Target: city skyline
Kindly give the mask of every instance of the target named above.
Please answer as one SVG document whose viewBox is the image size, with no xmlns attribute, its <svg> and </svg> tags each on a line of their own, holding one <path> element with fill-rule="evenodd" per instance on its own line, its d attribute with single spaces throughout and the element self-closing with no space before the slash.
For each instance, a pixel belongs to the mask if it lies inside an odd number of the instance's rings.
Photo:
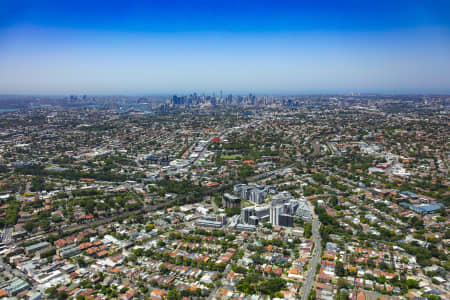
<svg viewBox="0 0 450 300">
<path fill-rule="evenodd" d="M 248 1 L 244 3 L 232 1 L 211 3 L 202 1 L 186 3 L 180 1 L 124 4 L 98 2 L 94 5 L 84 1 L 62 3 L 47 1 L 32 4 L 20 1 L 6 1 L 2 6 L 0 30 L 0 94 L 186 94 L 196 91 L 223 91 L 234 93 L 278 94 L 285 93 L 450 93 L 450 6 L 444 0 L 426 4 L 419 1 L 378 2 L 374 4 L 349 1 L 337 4 L 328 1 L 320 4 L 309 4 L 286 1 L 282 3 Z"/>
</svg>

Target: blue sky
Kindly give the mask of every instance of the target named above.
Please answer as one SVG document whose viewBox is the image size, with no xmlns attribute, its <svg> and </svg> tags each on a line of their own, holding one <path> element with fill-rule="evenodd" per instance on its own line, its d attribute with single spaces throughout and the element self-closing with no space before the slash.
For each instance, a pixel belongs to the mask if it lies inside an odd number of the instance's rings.
<svg viewBox="0 0 450 300">
<path fill-rule="evenodd" d="M 281 1 L 212 1 L 83 1 L 37 1 L 5 0 L 0 2 L 0 94 L 62 94 L 77 93 L 100 94 L 136 94 L 205 92 L 221 90 L 225 92 L 284 93 L 347 93 L 352 91 L 390 93 L 450 93 L 450 1 Z"/>
</svg>

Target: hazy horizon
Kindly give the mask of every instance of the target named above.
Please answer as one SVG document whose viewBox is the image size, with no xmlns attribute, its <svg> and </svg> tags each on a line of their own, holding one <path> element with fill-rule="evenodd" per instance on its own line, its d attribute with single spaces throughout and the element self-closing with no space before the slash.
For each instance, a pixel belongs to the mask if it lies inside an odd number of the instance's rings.
<svg viewBox="0 0 450 300">
<path fill-rule="evenodd" d="M 352 93 L 405 94 L 450 94 L 450 3 L 445 1 L 426 3 L 419 1 L 381 1 L 374 3 L 362 3 L 358 1 L 303 3 L 296 1 L 237 1 L 215 2 L 197 0 L 189 3 L 182 1 L 155 1 L 144 4 L 132 1 L 125 4 L 103 1 L 93 3 L 85 1 L 52 2 L 4 1 L 0 6 L 0 94 L 21 94 L 60 95 L 75 94 L 116 95 L 183 94 L 209 92 L 271 94 L 347 94 Z"/>
</svg>

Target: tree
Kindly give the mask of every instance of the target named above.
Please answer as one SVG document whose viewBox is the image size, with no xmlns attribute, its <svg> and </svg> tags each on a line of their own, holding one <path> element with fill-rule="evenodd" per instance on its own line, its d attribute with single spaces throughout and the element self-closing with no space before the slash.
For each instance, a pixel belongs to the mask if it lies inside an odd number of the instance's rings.
<svg viewBox="0 0 450 300">
<path fill-rule="evenodd" d="M 58 300 L 61 299 L 61 300 L 63 299 L 67 299 L 68 297 L 68 295 L 66 291 L 59 291 L 57 294 L 57 298 Z"/>
<path fill-rule="evenodd" d="M 239 207 L 232 207 L 234 208 L 229 208 L 225 209 L 225 214 L 226 212 L 227 216 L 231 216 L 240 214 L 240 213 L 241 208 Z"/>
<path fill-rule="evenodd" d="M 170 289 L 167 295 L 167 300 L 176 300 L 181 299 L 181 296 L 176 289 Z"/>
<path fill-rule="evenodd" d="M 39 223 L 40 228 L 44 231 L 48 231 L 50 228 L 50 223 L 49 219 L 41 219 Z"/>
<path fill-rule="evenodd" d="M 244 267 L 236 265 L 232 265 L 231 267 L 234 272 L 236 273 L 240 273 L 245 274 L 247 273 L 247 269 Z"/>
<path fill-rule="evenodd" d="M 163 274 L 169 274 L 170 272 L 170 270 L 164 265 L 163 264 L 160 268 L 160 273 Z"/>
<path fill-rule="evenodd" d="M 9 202 L 8 203 L 8 208 L 6 209 L 6 213 L 4 221 L 5 224 L 10 225 L 14 225 L 17 223 L 19 211 L 20 211 L 20 204 L 18 201 L 14 200 Z"/>
<path fill-rule="evenodd" d="M 35 227 L 35 225 L 33 221 L 27 221 L 24 225 L 24 229 L 28 232 L 32 232 Z"/>
<path fill-rule="evenodd" d="M 419 287 L 419 282 L 415 280 L 411 279 L 408 279 L 406 282 L 409 290 L 410 289 L 418 289 Z"/>
<path fill-rule="evenodd" d="M 322 173 L 317 173 L 313 175 L 313 179 L 318 182 L 322 184 L 326 184 L 327 183 L 326 176 Z"/>
<path fill-rule="evenodd" d="M 240 177 L 244 179 L 253 175 L 254 174 L 254 170 L 253 169 L 250 165 L 246 164 L 239 168 L 239 173 Z"/>
<path fill-rule="evenodd" d="M 56 298 L 57 296 L 57 288 L 55 287 L 51 287 L 47 289 L 46 288 L 45 293 L 51 298 Z"/>
<path fill-rule="evenodd" d="M 339 291 L 336 297 L 336 300 L 348 300 L 349 298 L 349 293 L 345 291 Z"/>
<path fill-rule="evenodd" d="M 307 299 L 309 300 L 313 300 L 316 299 L 316 292 L 314 288 L 310 290 L 310 292 Z"/>
<path fill-rule="evenodd" d="M 85 262 L 82 256 L 78 256 L 76 259 L 77 264 L 81 267 L 84 267 L 86 263 Z"/>
<path fill-rule="evenodd" d="M 246 295 L 250 295 L 255 293 L 256 292 L 255 287 L 248 282 L 249 281 L 243 280 L 245 281 L 241 281 L 236 287 L 237 290 L 246 294 Z"/>
<path fill-rule="evenodd" d="M 408 258 L 404 256 L 400 259 L 400 261 L 401 263 L 406 264 L 409 262 Z"/>
<path fill-rule="evenodd" d="M 263 223 L 263 227 L 271 230 L 272 228 L 272 224 L 268 222 L 264 222 L 266 223 Z"/>
<path fill-rule="evenodd" d="M 306 223 L 304 227 L 304 234 L 305 238 L 310 238 L 312 235 L 312 224 L 310 223 Z"/>
<path fill-rule="evenodd" d="M 273 295 L 277 292 L 279 291 L 286 286 L 286 281 L 279 277 L 275 277 L 277 278 L 271 278 L 263 281 L 258 285 L 258 289 L 264 294 L 269 295 Z"/>
<path fill-rule="evenodd" d="M 34 177 L 31 181 L 31 185 L 30 190 L 33 192 L 42 191 L 44 188 L 45 181 L 42 177 L 38 176 L 36 177 Z"/>
<path fill-rule="evenodd" d="M 443 299 L 439 296 L 434 295 L 429 293 L 423 293 L 425 294 L 421 295 L 429 300 L 440 300 Z"/>
<path fill-rule="evenodd" d="M 337 281 L 337 285 L 338 289 L 346 288 L 347 286 L 347 284 L 344 278 L 339 278 Z"/>
<path fill-rule="evenodd" d="M 149 232 L 153 230 L 154 228 L 154 224 L 150 223 L 146 226 L 146 231 Z"/>
<path fill-rule="evenodd" d="M 335 273 L 336 275 L 341 277 L 345 276 L 345 270 L 344 265 L 341 261 L 337 261 L 339 262 L 336 262 L 335 269 Z"/>
</svg>

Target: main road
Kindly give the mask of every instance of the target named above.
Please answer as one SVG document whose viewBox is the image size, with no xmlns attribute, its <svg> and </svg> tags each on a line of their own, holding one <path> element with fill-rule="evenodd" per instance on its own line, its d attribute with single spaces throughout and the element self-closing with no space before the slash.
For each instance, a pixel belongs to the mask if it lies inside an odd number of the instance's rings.
<svg viewBox="0 0 450 300">
<path fill-rule="evenodd" d="M 320 228 L 320 223 L 317 217 L 318 216 L 314 216 L 312 226 L 312 232 L 314 244 L 314 249 L 307 275 L 302 287 L 301 300 L 306 300 L 315 282 L 315 276 L 318 264 L 320 262 L 322 250 L 320 234 L 319 230 Z"/>
<path fill-rule="evenodd" d="M 210 138 L 207 143 L 197 157 L 192 161 L 191 165 L 196 165 L 207 149 L 209 145 L 210 145 L 214 138 Z M 228 128 L 219 133 L 218 137 L 222 140 L 224 136 L 225 136 L 234 130 L 232 129 L 234 128 Z M 195 148 L 195 144 L 192 148 L 193 149 Z"/>
</svg>

